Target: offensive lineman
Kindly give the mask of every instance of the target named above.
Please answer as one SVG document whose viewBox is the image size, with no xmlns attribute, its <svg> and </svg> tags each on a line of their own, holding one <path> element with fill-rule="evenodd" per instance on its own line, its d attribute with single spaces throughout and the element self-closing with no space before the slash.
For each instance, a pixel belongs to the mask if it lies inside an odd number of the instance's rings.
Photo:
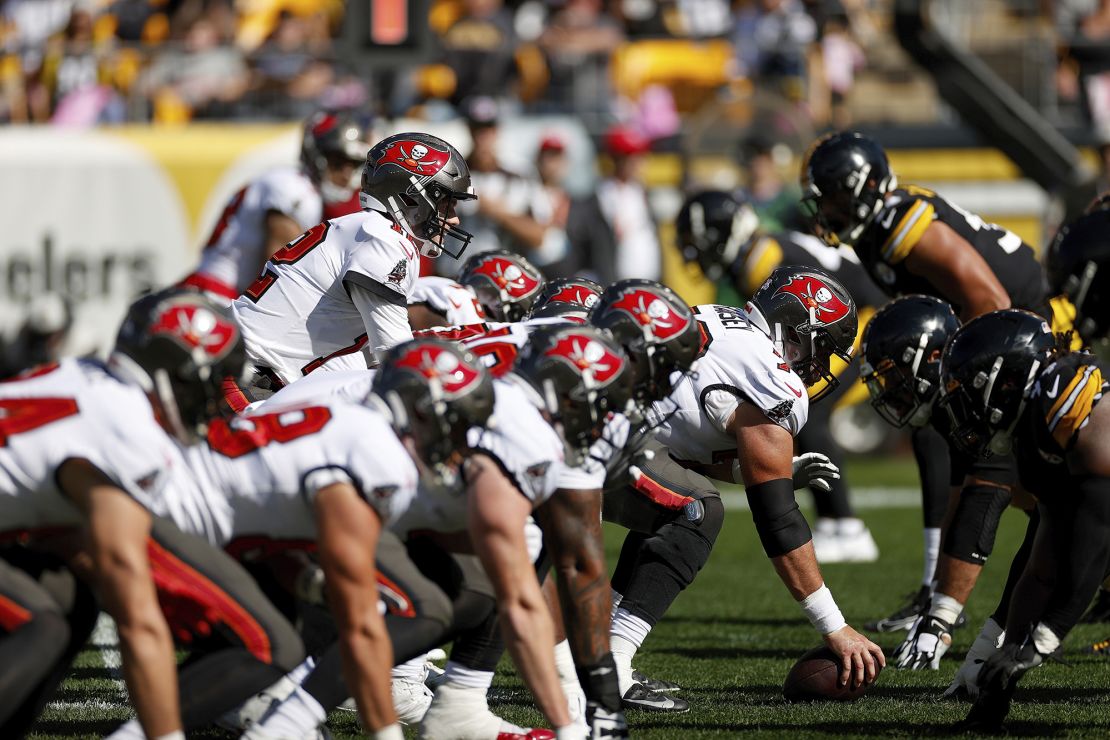
<svg viewBox="0 0 1110 740">
<path fill-rule="evenodd" d="M 261 175 L 236 192 L 226 204 L 203 249 L 199 266 L 181 284 L 204 291 L 215 300 L 233 302 L 260 273 L 264 265 L 280 249 L 314 224 L 359 210 L 358 195 L 360 171 L 369 148 L 366 130 L 350 116 L 321 112 L 309 117 L 304 126 L 299 168 L 279 168 Z"/>
<path fill-rule="evenodd" d="M 316 225 L 274 254 L 261 275 L 232 306 L 256 374 L 251 387 L 265 395 L 325 365 L 330 369 L 365 367 L 387 348 L 412 338 L 406 307 L 419 273 L 421 255 L 434 258 L 445 252 L 457 256 L 465 250 L 471 235 L 457 227 L 456 202 L 475 198 L 467 165 L 457 150 L 439 138 L 421 133 L 403 133 L 383 139 L 368 152 L 360 196 L 365 210 Z M 242 410 L 251 399 L 229 388 L 228 400 L 234 409 Z"/>
</svg>

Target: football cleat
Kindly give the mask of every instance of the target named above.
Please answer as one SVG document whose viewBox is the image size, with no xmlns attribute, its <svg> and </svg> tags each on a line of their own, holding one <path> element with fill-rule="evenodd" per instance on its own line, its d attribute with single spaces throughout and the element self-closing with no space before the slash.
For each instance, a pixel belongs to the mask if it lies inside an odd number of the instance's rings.
<svg viewBox="0 0 1110 740">
<path fill-rule="evenodd" d="M 929 586 L 922 585 L 918 591 L 907 596 L 907 602 L 888 617 L 869 622 L 864 625 L 867 630 L 878 632 L 894 632 L 910 629 L 918 616 L 926 611 L 929 605 L 931 597 L 931 590 Z"/>
<path fill-rule="evenodd" d="M 639 670 L 633 669 L 631 675 L 633 681 L 640 684 L 650 691 L 666 694 L 683 690 L 680 686 L 666 680 L 650 678 Z"/>
<path fill-rule="evenodd" d="M 1097 623 L 1110 622 L 1110 590 L 1100 587 L 1095 600 L 1091 607 L 1079 622 L 1083 623 Z"/>
<path fill-rule="evenodd" d="M 624 694 L 622 698 L 622 704 L 624 708 L 638 709 L 651 712 L 682 713 L 689 711 L 689 703 L 685 700 L 669 696 L 649 689 L 639 683 L 634 683 Z"/>
</svg>

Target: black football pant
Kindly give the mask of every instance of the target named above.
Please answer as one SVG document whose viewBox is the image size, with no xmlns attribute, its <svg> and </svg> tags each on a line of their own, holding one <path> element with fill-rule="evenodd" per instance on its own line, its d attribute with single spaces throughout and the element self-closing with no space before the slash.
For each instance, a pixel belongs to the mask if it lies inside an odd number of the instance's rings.
<svg viewBox="0 0 1110 740">
<path fill-rule="evenodd" d="M 847 481 L 844 450 L 836 441 L 831 432 L 830 421 L 837 400 L 847 392 L 858 378 L 858 363 L 853 363 L 839 376 L 840 384 L 830 395 L 811 405 L 807 422 L 795 437 L 795 445 L 799 454 L 811 452 L 825 454 L 841 471 L 841 478 L 829 480 L 830 491 L 810 488 L 818 518 L 837 519 L 855 517 L 850 500 L 850 491 Z"/>
<path fill-rule="evenodd" d="M 95 624 L 99 609 L 92 594 L 58 559 L 16 546 L 0 548 L 0 738 L 18 738 L 24 736 L 60 683 L 77 653 L 82 649 Z"/>
<path fill-rule="evenodd" d="M 623 595 L 619 606 L 654 626 L 677 597 L 694 579 L 707 560 L 723 524 L 724 510 L 718 491 L 709 479 L 678 464 L 661 444 L 653 440 L 646 446 L 651 455 L 642 455 L 633 462 L 643 472 L 638 480 L 633 480 L 625 473 L 607 482 L 603 500 L 603 520 L 619 524 L 631 531 L 626 536 L 611 582 L 613 590 Z"/>
<path fill-rule="evenodd" d="M 250 575 L 230 556 L 199 538 L 182 532 L 167 521 L 155 519 L 148 551 L 162 609 L 177 640 L 190 649 L 190 655 L 180 667 L 178 677 L 183 724 L 186 732 L 206 725 L 280 679 L 304 659 L 303 643 L 294 628 L 264 595 Z"/>
<path fill-rule="evenodd" d="M 481 638 L 488 636 L 491 616 L 494 623 L 493 634 L 497 635 L 495 603 L 492 586 L 476 556 L 449 553 L 427 538 L 418 537 L 402 542 L 393 532 L 383 531 L 379 541 L 376 562 L 379 573 L 379 595 L 386 607 L 385 620 L 393 649 L 395 665 L 407 661 L 451 639 L 456 639 L 456 649 L 470 632 Z M 344 681 L 338 643 L 333 643 L 321 654 L 313 671 L 302 685 L 327 711 L 336 707 L 351 695 Z M 483 643 L 477 649 L 481 652 L 496 652 L 495 663 L 503 650 Z"/>
</svg>

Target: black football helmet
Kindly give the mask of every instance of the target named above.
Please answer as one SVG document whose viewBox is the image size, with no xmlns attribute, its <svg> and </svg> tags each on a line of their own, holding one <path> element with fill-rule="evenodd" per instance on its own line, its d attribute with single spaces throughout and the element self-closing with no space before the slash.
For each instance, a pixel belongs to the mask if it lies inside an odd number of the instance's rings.
<svg viewBox="0 0 1110 740">
<path fill-rule="evenodd" d="M 1020 418 L 1039 374 L 1055 357 L 1056 339 L 1043 317 L 1023 310 L 1007 309 L 991 312 L 971 320 L 953 335 L 942 354 L 941 363 L 942 394 L 937 403 L 949 416 L 951 424 L 949 435 L 951 443 L 964 453 L 977 458 L 1010 452 L 1012 431 Z"/>
<path fill-rule="evenodd" d="M 397 433 L 411 438 L 421 461 L 430 468 L 442 483 L 456 479 L 451 465 L 468 447 L 467 435 L 471 427 L 485 425 L 493 413 L 494 395 L 491 377 L 480 361 L 468 350 L 456 343 L 436 338 L 422 338 L 400 344 L 387 351 L 373 380 L 372 393 L 384 401 L 391 413 L 393 426 Z"/>
<path fill-rule="evenodd" d="M 545 283 L 529 312 L 527 318 L 564 318 L 582 323 L 586 320 L 590 309 L 597 303 L 603 288 L 597 283 L 586 278 L 572 277 L 570 278 L 558 278 Z"/>
<path fill-rule="evenodd" d="M 108 362 L 113 372 L 126 381 L 143 389 L 155 404 L 164 425 L 180 441 L 190 444 L 206 437 L 210 420 L 222 416 L 232 416 L 231 409 L 223 400 L 223 381 L 228 378 L 241 383 L 246 369 L 246 353 L 238 326 L 223 308 L 199 292 L 191 289 L 172 288 L 140 298 L 132 304 L 120 328 Z"/>
<path fill-rule="evenodd" d="M 875 314 L 864 329 L 861 344 L 861 376 L 871 394 L 871 404 L 883 418 L 896 427 L 908 424 L 918 428 L 928 423 L 940 388 L 939 359 L 946 342 L 961 324 L 949 304 L 934 297 L 922 295 L 908 295 L 894 300 Z"/>
<path fill-rule="evenodd" d="M 674 388 L 672 377 L 677 373 L 687 374 L 701 351 L 701 335 L 698 323 L 688 305 L 671 289 L 657 282 L 644 279 L 627 279 L 611 284 L 602 294 L 600 300 L 590 312 L 590 323 L 611 333 L 628 355 L 632 366 L 635 398 L 642 410 L 668 396 Z"/>
<path fill-rule="evenodd" d="M 778 351 L 807 386 L 811 401 L 817 401 L 831 393 L 839 384 L 830 364 L 833 355 L 850 364 L 858 328 L 857 308 L 849 292 L 838 280 L 819 268 L 798 266 L 777 267 L 744 307 L 751 321 L 771 338 Z"/>
<path fill-rule="evenodd" d="M 330 203 L 346 201 L 359 189 L 367 153 L 370 148 L 368 128 L 360 121 L 345 113 L 322 111 L 314 114 L 305 120 L 300 157 L 302 165 L 309 178 L 319 189 L 325 201 Z M 347 161 L 358 165 L 348 188 L 341 188 L 330 181 L 327 176 L 329 162 Z"/>
<path fill-rule="evenodd" d="M 1074 327 L 1084 342 L 1089 344 L 1110 334 L 1110 210 L 1095 210 L 1061 227 L 1046 252 L 1045 265 L 1051 287 L 1055 294 L 1066 296 L 1076 308 Z"/>
<path fill-rule="evenodd" d="M 454 205 L 459 201 L 476 199 L 468 165 L 458 150 L 444 140 L 426 133 L 408 132 L 388 137 L 374 145 L 366 155 L 366 165 L 363 171 L 360 200 L 363 208 L 388 212 L 397 223 L 404 226 L 421 243 L 420 250 L 425 257 L 436 258 L 443 252 L 458 260 L 472 239 L 470 233 L 448 222 L 454 215 Z M 448 239 L 458 244 L 449 248 Z"/>
<path fill-rule="evenodd" d="M 862 134 L 851 132 L 840 132 L 827 135 L 817 140 L 808 153 L 802 165 L 801 178 L 802 195 L 801 206 L 811 221 L 814 233 L 831 246 L 854 243 L 882 209 L 886 195 L 897 187 L 897 180 L 890 166 L 885 152 L 879 144 Z"/>
<path fill-rule="evenodd" d="M 456 281 L 473 289 L 487 316 L 497 321 L 516 322 L 524 319 L 537 299 L 544 285 L 544 278 L 538 269 L 522 256 L 507 250 L 495 250 L 471 255 L 462 266 Z"/>
<path fill-rule="evenodd" d="M 1100 193 L 1094 198 L 1084 211 L 1085 214 L 1088 214 L 1104 210 L 1110 210 L 1110 190 L 1107 190 Z"/>
<path fill-rule="evenodd" d="M 632 394 L 632 374 L 628 359 L 624 352 L 608 333 L 589 326 L 553 326 L 539 328 L 530 335 L 529 340 L 518 355 L 513 372 L 525 380 L 537 392 L 550 419 L 564 440 L 566 463 L 572 467 L 582 464 L 590 447 L 601 435 L 605 421 L 611 412 L 624 413 L 630 409 Z"/>
<path fill-rule="evenodd" d="M 742 194 L 711 190 L 689 196 L 682 205 L 675 223 L 677 243 L 686 262 L 696 262 L 709 280 L 715 281 L 721 278 L 747 251 L 759 227 L 759 218 L 748 200 Z"/>
</svg>

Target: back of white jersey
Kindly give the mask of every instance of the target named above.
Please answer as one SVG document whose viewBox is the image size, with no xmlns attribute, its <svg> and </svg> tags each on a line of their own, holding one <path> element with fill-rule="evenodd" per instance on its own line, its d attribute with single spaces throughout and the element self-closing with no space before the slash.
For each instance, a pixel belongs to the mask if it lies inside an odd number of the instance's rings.
<svg viewBox="0 0 1110 740">
<path fill-rule="evenodd" d="M 197 272 L 229 288 L 236 296 L 248 287 L 258 275 L 264 261 L 267 215 L 273 211 L 289 217 L 305 230 L 320 222 L 322 215 L 322 201 L 314 185 L 303 172 L 292 168 L 280 168 L 266 173 L 251 182 L 232 196 L 216 224 L 202 253 Z"/>
<path fill-rule="evenodd" d="M 134 499 L 157 515 L 168 510 L 161 496 L 169 478 L 184 472 L 185 464 L 178 446 L 159 426 L 144 392 L 118 381 L 100 362 L 70 359 L 55 366 L 46 366 L 23 379 L 0 384 L 0 532 L 79 524 L 79 513 L 57 487 L 55 476 L 58 466 L 70 459 L 87 459 Z M 177 513 L 180 519 L 196 524 L 203 513 L 187 507 Z"/>
<path fill-rule="evenodd" d="M 241 329 L 251 361 L 270 368 L 287 384 L 326 364 L 329 369 L 366 367 L 361 351 L 368 341 L 363 319 L 346 289 L 350 283 L 367 289 L 377 297 L 404 310 L 419 272 L 419 252 L 392 221 L 377 211 L 362 211 L 316 225 L 273 256 L 261 275 L 231 306 Z"/>
<path fill-rule="evenodd" d="M 421 276 L 417 280 L 408 301 L 410 305 L 424 304 L 435 312 L 444 316 L 448 326 L 459 326 L 475 324 L 486 320 L 486 316 L 473 291 L 468 287 L 446 278 L 434 276 Z"/>
<path fill-rule="evenodd" d="M 243 536 L 263 536 L 278 540 L 314 540 L 317 532 L 312 499 L 319 490 L 337 481 L 349 481 L 388 527 L 410 506 L 415 495 L 418 478 L 416 466 L 384 416 L 370 408 L 350 403 L 328 403 L 295 409 L 249 415 L 214 425 L 206 444 L 194 446 L 185 453 L 198 482 L 196 487 L 174 489 L 174 495 L 190 496 L 211 512 L 215 527 L 210 531 L 193 531 L 219 546 Z"/>
<path fill-rule="evenodd" d="M 807 420 L 809 399 L 806 386 L 776 350 L 768 336 L 750 322 L 742 309 L 720 305 L 699 305 L 693 310 L 704 331 L 707 344 L 695 370 L 678 383 L 670 397 L 654 404 L 652 419 L 660 424 L 658 439 L 669 448 L 677 459 L 712 464 L 734 458 L 736 454 L 736 437 L 723 431 L 728 419 L 740 403 L 753 403 L 770 420 L 796 436 Z"/>
</svg>

